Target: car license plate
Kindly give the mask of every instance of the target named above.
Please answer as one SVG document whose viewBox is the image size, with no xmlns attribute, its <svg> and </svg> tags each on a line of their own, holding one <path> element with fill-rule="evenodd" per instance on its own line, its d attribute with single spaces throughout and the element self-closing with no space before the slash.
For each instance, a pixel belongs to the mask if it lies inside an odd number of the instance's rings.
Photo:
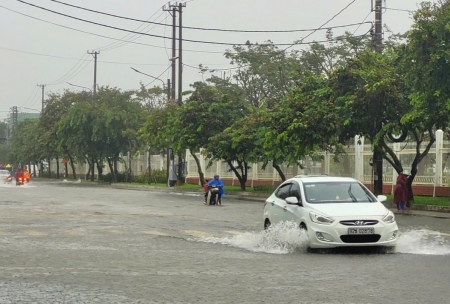
<svg viewBox="0 0 450 304">
<path fill-rule="evenodd" d="M 348 234 L 374 234 L 374 228 L 348 228 Z"/>
</svg>

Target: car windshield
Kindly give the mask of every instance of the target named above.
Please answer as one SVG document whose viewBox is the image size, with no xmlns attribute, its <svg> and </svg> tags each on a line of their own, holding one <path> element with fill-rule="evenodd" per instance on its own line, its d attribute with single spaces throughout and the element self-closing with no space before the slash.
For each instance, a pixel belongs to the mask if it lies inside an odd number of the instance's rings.
<svg viewBox="0 0 450 304">
<path fill-rule="evenodd" d="M 357 182 L 326 182 L 304 183 L 304 190 L 307 203 L 344 203 L 375 202 L 376 198 L 366 189 L 362 185 Z"/>
<path fill-rule="evenodd" d="M 0 170 L 0 175 L 10 174 L 9 173 L 9 171 L 5 170 Z"/>
</svg>

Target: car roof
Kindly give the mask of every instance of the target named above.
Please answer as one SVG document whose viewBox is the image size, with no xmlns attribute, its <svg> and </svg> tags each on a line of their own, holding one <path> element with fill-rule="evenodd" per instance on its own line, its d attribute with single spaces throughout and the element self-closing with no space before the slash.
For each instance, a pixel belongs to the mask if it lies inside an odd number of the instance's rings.
<svg viewBox="0 0 450 304">
<path fill-rule="evenodd" d="M 357 182 L 357 180 L 353 178 L 349 177 L 332 176 L 324 175 L 298 175 L 288 180 L 294 180 L 308 183 L 309 182 L 313 183 L 318 182 Z"/>
</svg>

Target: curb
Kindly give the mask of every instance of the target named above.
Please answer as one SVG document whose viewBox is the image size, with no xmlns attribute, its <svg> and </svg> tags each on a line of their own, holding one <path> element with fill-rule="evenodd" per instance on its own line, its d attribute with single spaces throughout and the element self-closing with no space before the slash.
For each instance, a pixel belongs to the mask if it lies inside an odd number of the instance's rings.
<svg viewBox="0 0 450 304">
<path fill-rule="evenodd" d="M 186 189 L 170 188 L 166 188 L 150 186 L 135 186 L 125 185 L 111 184 L 111 188 L 116 189 L 130 190 L 139 191 L 151 191 L 165 193 L 169 192 L 170 193 L 180 193 L 193 194 L 197 194 L 202 197 L 203 193 L 202 188 L 197 191 L 193 189 Z M 226 197 L 228 197 L 239 200 L 257 202 L 264 203 L 266 196 L 260 195 L 254 195 L 247 193 L 245 195 L 232 193 L 230 194 L 226 194 Z"/>
<path fill-rule="evenodd" d="M 118 184 L 114 184 L 99 182 L 84 182 L 78 183 L 72 182 L 62 182 L 62 180 L 48 179 L 42 178 L 41 180 L 35 179 L 35 181 L 49 182 L 53 180 L 53 184 L 66 185 L 64 186 L 95 187 L 108 187 L 116 189 L 139 191 L 151 191 L 163 193 L 176 193 L 197 194 L 200 196 L 204 194 L 202 189 L 194 190 L 196 189 L 182 189 L 175 187 L 168 188 L 153 186 L 141 186 Z M 444 219 L 450 219 L 450 206 L 421 205 L 417 204 L 413 205 L 411 209 L 406 212 L 400 212 L 394 208 L 391 202 L 384 202 L 385 207 L 389 209 L 397 215 L 414 216 L 425 216 Z M 226 196 L 237 200 L 259 203 L 264 203 L 265 199 L 267 198 L 268 194 L 244 192 L 233 193 L 235 191 L 226 194 Z"/>
</svg>

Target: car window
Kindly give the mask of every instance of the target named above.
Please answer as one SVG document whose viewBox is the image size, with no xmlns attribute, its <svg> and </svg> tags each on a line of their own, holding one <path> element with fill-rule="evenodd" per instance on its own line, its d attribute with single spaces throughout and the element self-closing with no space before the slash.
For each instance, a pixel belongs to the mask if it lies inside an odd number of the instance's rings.
<svg viewBox="0 0 450 304">
<path fill-rule="evenodd" d="M 282 185 L 280 188 L 279 187 L 275 194 L 278 198 L 282 199 L 286 199 L 289 195 L 290 187 L 291 187 L 291 183 L 290 183 Z"/>
<path fill-rule="evenodd" d="M 296 197 L 300 202 L 301 198 L 300 191 L 300 187 L 297 182 L 293 182 L 291 187 L 289 193 L 288 197 Z"/>
<path fill-rule="evenodd" d="M 9 171 L 5 170 L 0 170 L 0 174 L 9 174 Z"/>
<path fill-rule="evenodd" d="M 304 183 L 304 191 L 307 202 L 312 203 L 347 203 L 351 202 L 355 203 L 362 202 L 375 202 L 376 198 L 358 182 L 348 181 L 350 182 L 326 182 Z"/>
</svg>

